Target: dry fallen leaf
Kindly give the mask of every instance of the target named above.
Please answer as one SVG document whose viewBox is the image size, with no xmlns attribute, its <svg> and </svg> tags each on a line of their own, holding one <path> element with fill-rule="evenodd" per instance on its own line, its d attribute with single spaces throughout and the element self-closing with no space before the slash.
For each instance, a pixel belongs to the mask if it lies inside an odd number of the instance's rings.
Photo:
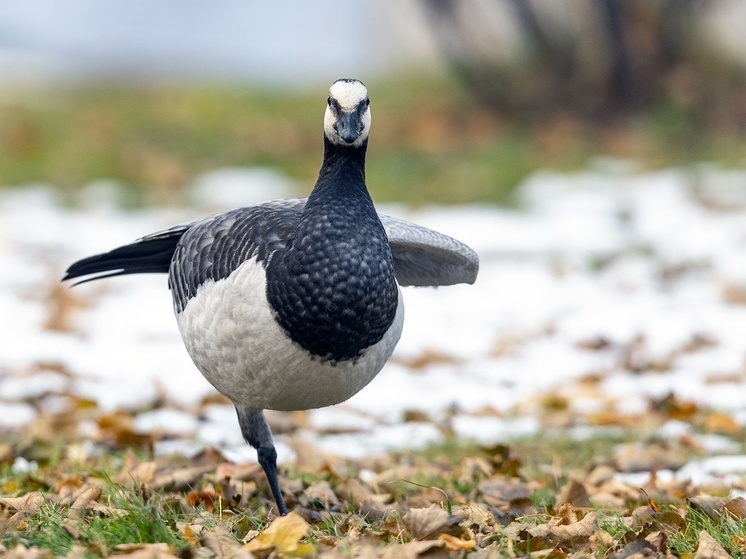
<svg viewBox="0 0 746 559">
<path fill-rule="evenodd" d="M 71 506 L 69 514 L 73 518 L 83 518 L 88 508 L 90 508 L 93 502 L 100 498 L 102 492 L 100 488 L 93 486 L 87 486 L 77 497 Z"/>
<path fill-rule="evenodd" d="M 427 554 L 427 559 L 435 559 L 441 557 L 445 558 L 449 556 L 445 549 L 443 549 L 443 541 L 433 540 L 428 541 L 414 541 L 388 547 L 384 551 L 380 556 L 383 559 L 417 559 L 422 555 Z"/>
<path fill-rule="evenodd" d="M 154 489 L 168 491 L 175 491 L 187 489 L 194 486 L 199 479 L 205 474 L 212 471 L 214 467 L 208 466 L 197 466 L 177 470 L 173 472 L 157 475 L 149 486 Z"/>
<path fill-rule="evenodd" d="M 299 555 L 305 555 L 313 553 L 313 546 L 309 544 L 303 544 L 299 541 L 307 534 L 310 526 L 298 513 L 291 512 L 287 515 L 276 518 L 269 527 L 257 537 L 243 546 L 244 551 L 254 552 L 274 549 L 278 554 Z"/>
<path fill-rule="evenodd" d="M 0 497 L 0 507 L 13 511 L 26 512 L 36 512 L 42 504 L 49 502 L 51 498 L 50 496 L 46 496 L 39 492 L 32 492 L 20 497 Z"/>
<path fill-rule="evenodd" d="M 707 431 L 726 434 L 726 435 L 735 436 L 741 432 L 741 427 L 735 419 L 731 415 L 720 412 L 711 412 L 704 417 L 703 428 Z"/>
<path fill-rule="evenodd" d="M 730 500 L 724 505 L 724 510 L 733 518 L 737 520 L 742 520 L 746 519 L 746 500 L 742 497 L 737 497 Z"/>
<path fill-rule="evenodd" d="M 412 508 L 402 517 L 408 529 L 413 536 L 418 539 L 426 539 L 444 533 L 451 532 L 460 533 L 462 530 L 458 525 L 469 517 L 465 515 L 450 515 L 436 504 L 433 504 L 426 508 Z"/>
<path fill-rule="evenodd" d="M 202 542 L 218 557 L 232 559 L 251 559 L 252 555 L 249 551 L 245 550 L 241 544 L 237 542 L 230 532 L 221 526 L 217 526 L 216 528 L 210 531 L 204 531 L 202 535 Z"/>
<path fill-rule="evenodd" d="M 210 491 L 190 491 L 186 496 L 187 502 L 194 507 L 202 504 L 206 510 L 210 511 L 214 510 L 216 503 L 220 502 L 221 497 L 217 493 Z"/>
<path fill-rule="evenodd" d="M 437 539 L 443 541 L 447 550 L 452 551 L 461 551 L 473 549 L 476 545 L 476 542 L 472 539 L 466 540 L 447 534 L 440 534 Z"/>
<path fill-rule="evenodd" d="M 63 492 L 72 494 L 76 490 L 83 485 L 83 477 L 79 475 L 75 475 L 73 476 L 68 476 L 61 479 L 54 483 L 53 488 L 55 492 L 59 493 L 61 498 L 64 497 Z"/>
<path fill-rule="evenodd" d="M 336 486 L 336 493 L 342 501 L 352 504 L 354 507 L 359 508 L 362 503 L 373 496 L 373 492 L 360 481 L 356 478 L 347 478 L 340 481 Z"/>
<path fill-rule="evenodd" d="M 184 540 L 191 545 L 195 546 L 199 543 L 198 534 L 203 531 L 203 526 L 199 525 L 189 525 L 187 524 L 182 527 L 181 531 L 181 535 Z"/>
<path fill-rule="evenodd" d="M 704 530 L 699 533 L 699 544 L 692 559 L 730 559 L 731 555 Z"/>
<path fill-rule="evenodd" d="M 28 549 L 20 543 L 13 548 L 3 554 L 2 557 L 9 559 L 49 559 L 50 555 L 47 551 L 36 548 Z"/>
<path fill-rule="evenodd" d="M 725 505 L 727 501 L 725 498 L 706 495 L 701 495 L 688 499 L 690 506 L 704 513 L 712 519 L 717 520 L 723 515 Z"/>
<path fill-rule="evenodd" d="M 598 530 L 598 520 L 595 512 L 590 512 L 579 521 L 569 524 L 555 524 L 551 521 L 546 524 L 539 525 L 525 531 L 530 538 L 525 539 L 531 550 L 538 550 L 558 547 L 563 550 L 576 551 L 589 548 L 591 538 Z"/>
<path fill-rule="evenodd" d="M 668 469 L 676 470 L 683 466 L 687 461 L 682 450 L 669 442 L 661 441 L 647 444 L 641 443 L 624 443 L 616 450 L 615 463 L 618 470 L 624 472 L 635 472 Z"/>
<path fill-rule="evenodd" d="M 117 479 L 124 483 L 131 483 L 135 485 L 150 484 L 154 479 L 157 469 L 157 463 L 154 461 L 145 461 L 147 462 L 138 463 L 132 467 L 126 464 Z"/>
<path fill-rule="evenodd" d="M 571 479 L 561 490 L 557 498 L 557 504 L 567 503 L 575 507 L 583 508 L 592 506 L 586 488 L 582 483 L 575 479 Z"/>
<path fill-rule="evenodd" d="M 527 484 L 511 480 L 506 478 L 504 481 L 496 480 L 491 480 L 480 483 L 477 487 L 481 492 L 486 503 L 494 506 L 503 507 L 521 507 L 525 503 L 531 503 L 532 490 Z"/>
<path fill-rule="evenodd" d="M 340 503 L 339 499 L 331 487 L 328 481 L 320 481 L 310 485 L 304 492 L 302 498 L 303 505 L 310 508 L 317 508 L 318 503 L 326 509 L 337 507 Z"/>
</svg>

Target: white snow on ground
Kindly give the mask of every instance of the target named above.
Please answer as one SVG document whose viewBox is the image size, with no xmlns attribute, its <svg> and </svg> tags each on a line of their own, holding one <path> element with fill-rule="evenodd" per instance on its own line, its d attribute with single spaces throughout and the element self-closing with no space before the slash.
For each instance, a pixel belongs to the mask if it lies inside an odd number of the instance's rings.
<svg viewBox="0 0 746 559">
<path fill-rule="evenodd" d="M 746 424 L 746 172 L 705 167 L 651 173 L 608 163 L 577 175 L 539 173 L 520 187 L 521 208 L 512 211 L 483 205 L 414 210 L 393 206 L 378 209 L 450 234 L 475 248 L 482 261 L 476 285 L 404 290 L 406 313 L 404 334 L 391 362 L 369 386 L 343 405 L 311 412 L 308 427 L 297 435 L 328 451 L 354 456 L 387 449 L 423 445 L 441 436 L 437 425 L 447 423 L 457 434 L 482 441 L 498 441 L 539 431 L 540 395 L 565 390 L 572 410 L 580 412 L 611 410 L 631 416 L 644 410 L 650 399 L 669 395 L 726 412 Z M 179 339 L 164 276 L 131 276 L 87 284 L 66 292 L 74 299 L 63 329 L 50 328 L 50 298 L 66 266 L 77 259 L 117 247 L 145 234 L 234 206 L 291 195 L 294 186 L 273 171 L 228 169 L 201 176 L 188 194 L 189 207 L 125 211 L 111 204 L 111 185 L 96 183 L 82 193 L 78 205 L 63 205 L 51 189 L 38 184 L 0 191 L 0 406 L 3 426 L 20 426 L 35 416 L 32 407 L 18 402 L 46 391 L 69 392 L 95 400 L 103 410 L 145 408 L 165 392 L 173 405 L 188 408 L 215 392 L 193 366 Z M 241 459 L 248 458 L 231 407 L 215 404 L 198 419 L 176 409 L 152 411 L 138 417 L 137 429 L 192 435 L 197 444 L 217 445 Z M 601 376 L 599 390 L 586 394 L 575 389 L 589 375 Z M 419 413 L 432 421 L 403 421 L 408 414 Z M 596 340 L 604 343 L 595 351 L 583 346 Z M 160 449 L 187 447 L 169 441 Z M 287 459 L 292 451 L 283 444 L 280 455 Z M 695 351 L 685 348 L 706 339 Z M 703 476 L 715 467 L 705 462 Z M 640 373 L 629 370 L 638 361 Z"/>
</svg>

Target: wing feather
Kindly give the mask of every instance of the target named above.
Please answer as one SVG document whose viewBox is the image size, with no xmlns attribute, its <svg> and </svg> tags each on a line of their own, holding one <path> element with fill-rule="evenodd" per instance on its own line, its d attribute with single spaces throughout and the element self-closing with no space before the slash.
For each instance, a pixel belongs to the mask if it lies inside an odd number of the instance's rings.
<svg viewBox="0 0 746 559">
<path fill-rule="evenodd" d="M 387 234 L 394 259 L 395 272 L 397 280 L 401 286 L 442 286 L 463 283 L 474 284 L 478 273 L 479 261 L 477 253 L 471 248 L 457 240 L 428 228 L 390 216 L 379 214 Z"/>
</svg>

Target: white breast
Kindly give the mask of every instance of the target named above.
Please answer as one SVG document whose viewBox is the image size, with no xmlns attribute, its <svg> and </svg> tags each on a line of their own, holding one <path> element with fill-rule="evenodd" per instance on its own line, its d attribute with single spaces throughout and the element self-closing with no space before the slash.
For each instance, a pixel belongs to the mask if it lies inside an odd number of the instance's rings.
<svg viewBox="0 0 746 559">
<path fill-rule="evenodd" d="M 369 383 L 381 369 L 390 356 L 400 337 L 403 323 L 403 303 L 400 292 L 395 320 L 381 341 L 366 350 L 361 357 L 352 362 L 334 364 L 311 356 L 305 349 L 293 342 L 275 320 L 266 296 L 264 267 L 253 258 L 242 265 L 227 278 L 216 282 L 211 281 L 201 286 L 182 312 L 175 314 L 185 345 L 197 368 L 214 387 L 245 410 L 275 409 L 288 411 L 322 407 L 345 401 Z"/>
</svg>

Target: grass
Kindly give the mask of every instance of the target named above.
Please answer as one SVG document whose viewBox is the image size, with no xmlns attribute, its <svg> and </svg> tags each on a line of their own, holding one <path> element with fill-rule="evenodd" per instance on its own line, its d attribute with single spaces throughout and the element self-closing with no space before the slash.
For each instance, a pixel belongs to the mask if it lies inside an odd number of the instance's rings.
<svg viewBox="0 0 746 559">
<path fill-rule="evenodd" d="M 194 520 L 168 504 L 165 495 L 155 495 L 146 502 L 141 494 L 132 488 L 128 489 L 111 483 L 106 489 L 107 505 L 116 509 L 118 514 L 104 517 L 92 515 L 81 521 L 71 518 L 68 508 L 51 503 L 42 504 L 36 512 L 25 519 L 23 532 L 6 535 L 4 543 L 9 548 L 18 544 L 50 550 L 55 556 L 66 555 L 75 544 L 87 549 L 86 556 L 99 557 L 111 554 L 118 544 L 165 543 L 177 551 L 188 548 L 188 543 L 179 534 L 178 523 Z"/>
<path fill-rule="evenodd" d="M 688 507 L 687 512 L 687 521 L 686 530 L 682 532 L 675 532 L 670 535 L 670 546 L 672 551 L 678 555 L 695 552 L 700 532 L 705 531 L 709 534 L 729 553 L 734 557 L 741 556 L 746 552 L 746 524 L 741 520 L 737 520 L 726 515 L 714 519 L 694 507 Z"/>
<path fill-rule="evenodd" d="M 93 180 L 112 179 L 128 185 L 129 196 L 124 202 L 131 205 L 180 202 L 183 187 L 199 173 L 225 166 L 273 166 L 300 182 L 301 193 L 310 190 L 320 163 L 320 128 L 324 91 L 282 93 L 206 85 L 133 87 L 117 83 L 47 91 L 38 90 L 6 95 L 0 107 L 0 185 L 16 185 L 43 180 L 71 192 Z M 674 104 L 665 102 L 646 112 L 592 124 L 573 114 L 553 114 L 520 121 L 479 108 L 453 78 L 421 77 L 370 83 L 374 121 L 368 166 L 368 182 L 375 200 L 413 203 L 456 203 L 486 201 L 511 204 L 514 188 L 529 174 L 541 168 L 571 171 L 583 168 L 598 154 L 637 159 L 643 166 L 654 168 L 710 160 L 729 165 L 743 164 L 745 138 L 700 126 L 700 119 Z"/>
<path fill-rule="evenodd" d="M 330 470 L 327 466 L 313 472 L 284 471 L 285 487 L 307 487 L 319 481 L 327 481 L 340 498 L 340 507 L 328 509 L 322 502 L 311 502 L 308 509 L 298 509 L 312 523 L 303 541 L 320 552 L 328 548 L 353 557 L 369 545 L 379 550 L 418 541 L 412 531 L 418 529 L 407 517 L 407 509 L 437 505 L 422 521 L 436 530 L 426 539 L 435 541 L 440 533 L 462 534 L 447 544 L 458 546 L 470 533 L 479 550 L 492 546 L 499 555 L 514 549 L 540 552 L 548 546 L 566 553 L 576 548 L 591 549 L 595 557 L 606 557 L 630 545 L 645 546 L 644 537 L 664 529 L 667 549 L 679 556 L 696 551 L 700 532 L 707 531 L 729 554 L 743 553 L 746 537 L 746 525 L 725 515 L 712 518 L 679 496 L 646 507 L 647 497 L 640 491 L 637 501 L 616 509 L 597 509 L 598 529 L 608 535 L 588 542 L 562 533 L 591 511 L 561 508 L 556 499 L 574 469 L 600 463 L 611 463 L 615 447 L 627 437 L 603 436 L 580 442 L 544 435 L 512 441 L 509 446 L 488 446 L 448 439 L 419 451 L 392 455 L 377 467 L 403 473 L 386 477 L 394 480 L 378 490 L 391 494 L 389 509 L 364 509 L 335 489 L 348 477 L 357 478 L 362 468 L 371 468 L 370 463 L 347 462 Z M 209 556 L 202 534 L 222 530 L 236 550 L 246 534 L 262 532 L 267 526 L 266 497 L 261 490 L 237 508 L 224 507 L 215 474 L 209 473 L 186 489 L 168 491 L 145 489 L 139 483 L 121 482 L 124 462 L 136 466 L 153 459 L 145 452 L 105 453 L 79 464 L 57 457 L 40 465 L 36 472 L 18 472 L 6 464 L 0 470 L 0 486 L 4 495 L 22 496 L 38 491 L 46 496 L 41 505 L 11 517 L 12 508 L 0 516 L 1 544 L 9 549 L 19 545 L 47 550 L 54 556 L 64 556 L 71 552 L 87 557 L 104 557 L 123 550 L 121 544 L 164 544 L 179 557 Z M 61 487 L 76 481 L 102 488 L 97 503 L 104 509 L 88 509 L 84 515 L 75 515 L 71 505 L 60 502 Z M 483 504 L 483 482 L 531 487 L 531 502 L 501 506 Z M 462 514 L 479 506 L 491 520 L 486 523 L 475 516 L 468 531 L 447 523 L 438 529 L 438 514 Z M 158 470 L 175 472 L 192 464 L 184 458 L 160 459 Z M 643 508 L 660 524 L 636 521 L 632 510 Z M 193 500 L 188 496 L 197 491 L 211 494 L 214 500 Z M 485 466 L 474 470 L 471 478 L 464 479 L 464 474 L 476 460 Z M 557 532 L 532 532 L 556 526 Z M 674 515 L 675 522 L 655 514 Z M 294 503 L 303 496 L 295 489 Z"/>
<path fill-rule="evenodd" d="M 112 553 L 116 546 L 123 544 L 156 543 L 165 543 L 174 549 L 177 553 L 188 548 L 188 544 L 177 532 L 177 523 L 185 519 L 175 512 L 163 514 L 157 505 L 145 503 L 132 494 L 113 499 L 113 504 L 124 511 L 124 515 L 107 518 L 91 517 L 86 522 L 71 523 L 66 510 L 52 504 L 40 507 L 39 512 L 27 520 L 26 529 L 22 537 L 11 538 L 6 544 L 14 545 L 18 543 L 50 550 L 55 555 L 63 555 L 68 553 L 74 544 L 87 548 L 90 557 L 104 556 Z"/>
</svg>

